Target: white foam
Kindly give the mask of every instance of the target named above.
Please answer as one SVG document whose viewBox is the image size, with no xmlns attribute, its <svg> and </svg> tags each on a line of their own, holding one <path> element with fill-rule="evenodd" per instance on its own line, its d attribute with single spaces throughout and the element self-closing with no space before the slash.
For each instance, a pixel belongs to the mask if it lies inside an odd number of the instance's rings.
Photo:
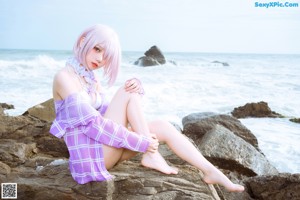
<svg viewBox="0 0 300 200">
<path fill-rule="evenodd" d="M 53 166 L 62 165 L 68 163 L 68 160 L 62 159 L 58 159 L 53 161 L 48 165 Z"/>
</svg>

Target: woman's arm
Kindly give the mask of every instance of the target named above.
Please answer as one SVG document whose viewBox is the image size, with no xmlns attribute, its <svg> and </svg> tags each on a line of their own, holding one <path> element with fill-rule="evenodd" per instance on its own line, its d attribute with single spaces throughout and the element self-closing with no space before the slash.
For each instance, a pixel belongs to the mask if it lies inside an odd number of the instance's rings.
<svg viewBox="0 0 300 200">
<path fill-rule="evenodd" d="M 71 94 L 78 92 L 80 88 L 78 88 L 78 82 L 66 68 L 64 68 L 55 75 L 53 82 L 53 96 L 55 100 L 60 100 L 64 99 L 70 95 Z"/>
</svg>

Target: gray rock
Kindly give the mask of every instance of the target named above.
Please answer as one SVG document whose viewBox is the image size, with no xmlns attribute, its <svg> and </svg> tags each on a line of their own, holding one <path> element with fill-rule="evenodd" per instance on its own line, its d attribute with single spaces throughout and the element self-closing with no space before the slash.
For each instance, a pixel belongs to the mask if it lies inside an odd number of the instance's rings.
<svg viewBox="0 0 300 200">
<path fill-rule="evenodd" d="M 136 65 L 143 66 L 145 67 L 150 66 L 161 65 L 166 63 L 166 60 L 163 54 L 160 49 L 156 46 L 152 46 L 151 48 L 144 53 L 145 56 L 139 58 L 138 60 L 133 63 Z"/>
<path fill-rule="evenodd" d="M 82 185 L 77 184 L 71 176 L 68 164 L 68 152 L 66 146 L 63 141 L 53 136 L 49 133 L 50 123 L 29 115 L 15 117 L 9 116 L 0 116 L 0 179 L 1 183 L 18 183 L 18 199 L 28 199 L 32 200 L 37 199 L 49 200 L 54 199 L 111 199 L 209 199 L 220 199 L 213 186 L 203 182 L 201 172 L 193 167 L 186 165 L 178 165 L 180 172 L 178 175 L 166 175 L 156 171 L 142 167 L 139 162 L 128 161 L 120 164 L 110 171 L 115 177 L 114 181 L 96 182 L 92 182 Z M 62 159 L 67 162 L 56 165 L 51 164 L 53 160 Z"/>
<path fill-rule="evenodd" d="M 179 175 L 166 175 L 156 171 L 142 167 L 138 159 L 133 159 L 119 164 L 110 171 L 115 177 L 113 181 L 97 182 L 92 182 L 82 185 L 77 184 L 71 176 L 68 164 L 68 151 L 63 141 L 49 134 L 50 123 L 36 115 L 28 114 L 16 117 L 0 115 L 0 183 L 6 183 L 10 182 L 18 184 L 18 199 L 41 199 L 45 200 L 58 199 L 80 200 L 91 199 L 139 199 L 188 199 L 229 199 L 233 200 L 258 198 L 264 199 L 266 194 L 276 198 L 291 199 L 298 199 L 299 183 L 294 181 L 294 175 L 288 175 L 285 181 L 275 175 L 259 181 L 258 185 L 246 177 L 246 192 L 240 194 L 223 192 L 217 185 L 208 185 L 202 181 L 203 174 L 197 169 L 184 162 L 179 158 L 164 144 L 160 145 L 159 150 L 167 161 L 179 168 Z M 246 141 L 249 136 L 243 136 L 245 139 L 241 139 L 244 134 L 237 120 L 233 118 L 206 113 L 200 116 L 192 115 L 184 119 L 186 132 L 196 136 L 199 131 L 202 140 L 196 138 L 197 143 L 190 139 L 195 145 L 202 149 L 204 154 L 209 157 L 217 164 L 221 162 L 230 170 L 220 168 L 229 178 L 235 182 L 243 179 L 244 175 L 269 173 L 272 168 L 267 169 L 263 156 L 250 145 Z M 54 165 L 53 160 L 64 159 L 63 163 Z M 187 125 L 196 123 L 192 131 L 187 129 Z M 252 157 L 244 152 L 250 152 L 249 148 L 252 152 Z M 235 134 L 228 130 L 223 127 L 231 128 Z M 45 113 L 50 109 L 44 108 Z M 207 121 L 201 125 L 200 121 Z M 232 154 L 225 153 L 230 151 Z M 254 155 L 257 159 L 253 160 Z"/>
<path fill-rule="evenodd" d="M 214 61 L 211 63 L 222 64 L 224 66 L 229 66 L 229 64 L 225 62 L 215 61 Z"/>
<path fill-rule="evenodd" d="M 157 62 L 161 64 L 165 64 L 166 62 L 165 58 L 163 54 L 160 49 L 156 46 L 152 46 L 151 48 L 144 53 L 147 57 L 151 57 L 157 60 Z"/>
<path fill-rule="evenodd" d="M 241 174 L 248 176 L 262 175 L 271 174 L 277 174 L 278 172 L 269 162 L 264 155 L 259 152 L 251 145 L 244 140 L 237 136 L 227 129 L 220 125 L 216 125 L 214 129 L 204 135 L 200 143 L 196 143 L 198 147 L 204 156 L 214 164 L 218 166 L 223 169 L 227 169 L 232 171 L 236 171 Z"/>
<path fill-rule="evenodd" d="M 137 65 L 146 67 L 151 66 L 160 65 L 160 64 L 156 59 L 151 57 L 143 56 L 144 57 L 140 57 L 137 61 L 136 60 L 134 64 Z"/>
<path fill-rule="evenodd" d="M 52 122 L 55 118 L 55 113 L 54 102 L 52 98 L 42 103 L 32 107 L 27 110 L 23 115 L 29 115 L 37 118 L 41 120 L 43 120 L 47 122 Z"/>
<path fill-rule="evenodd" d="M 31 169 L 17 169 L 10 173 L 6 181 L 18 183 L 18 198 L 23 199 L 75 199 L 112 199 L 110 200 L 126 199 L 200 199 L 219 200 L 220 199 L 214 187 L 203 182 L 201 178 L 202 174 L 194 168 L 189 166 L 178 166 L 180 170 L 179 175 L 166 175 L 150 169 L 143 168 L 137 163 L 126 161 L 113 168 L 110 172 L 115 176 L 114 180 L 101 182 L 92 182 L 82 185 L 76 183 L 72 178 L 69 171 L 68 164 L 56 165 L 47 165 L 42 170 L 38 171 Z M 24 174 L 19 174 L 22 170 Z"/>
<path fill-rule="evenodd" d="M 283 173 L 273 176 L 260 176 L 252 177 L 246 180 L 245 181 L 246 184 L 248 189 L 248 192 L 253 199 L 268 200 L 299 200 L 300 198 L 300 174 L 298 174 Z"/>
<path fill-rule="evenodd" d="M 182 119 L 183 129 L 183 133 L 193 140 L 194 142 L 198 143 L 200 142 L 202 137 L 208 132 L 212 130 L 217 124 L 222 126 L 228 129 L 234 133 L 236 135 L 240 137 L 252 145 L 259 151 L 261 152 L 261 151 L 258 146 L 258 142 L 257 139 L 252 132 L 248 129 L 237 119 L 228 115 L 222 115 L 210 112 L 206 112 L 202 113 L 193 113 L 187 116 Z"/>
</svg>

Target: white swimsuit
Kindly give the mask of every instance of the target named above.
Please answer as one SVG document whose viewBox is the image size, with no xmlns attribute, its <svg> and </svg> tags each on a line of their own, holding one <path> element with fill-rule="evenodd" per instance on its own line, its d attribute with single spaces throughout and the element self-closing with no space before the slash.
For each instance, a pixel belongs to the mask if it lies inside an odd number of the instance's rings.
<svg viewBox="0 0 300 200">
<path fill-rule="evenodd" d="M 80 82 L 83 89 L 80 93 L 86 97 L 89 98 L 90 101 L 92 106 L 96 109 L 99 109 L 101 106 L 103 102 L 102 103 L 102 98 L 98 92 L 95 92 L 95 100 L 94 102 L 92 96 L 88 94 L 86 85 L 78 74 L 76 74 Z"/>
<path fill-rule="evenodd" d="M 88 98 L 88 99 L 93 107 L 97 110 L 100 108 L 103 102 L 102 103 L 102 98 L 99 93 L 94 93 L 96 94 L 96 98 L 94 102 L 92 98 L 87 92 L 83 90 L 79 93 L 81 94 L 85 97 Z"/>
</svg>

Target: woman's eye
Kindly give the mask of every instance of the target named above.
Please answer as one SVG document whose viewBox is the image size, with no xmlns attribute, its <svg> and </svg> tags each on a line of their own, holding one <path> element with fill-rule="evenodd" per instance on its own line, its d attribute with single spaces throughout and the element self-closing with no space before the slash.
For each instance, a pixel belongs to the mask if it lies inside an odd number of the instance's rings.
<svg viewBox="0 0 300 200">
<path fill-rule="evenodd" d="M 103 50 L 97 47 L 94 47 L 95 51 L 97 52 L 101 52 Z"/>
</svg>

